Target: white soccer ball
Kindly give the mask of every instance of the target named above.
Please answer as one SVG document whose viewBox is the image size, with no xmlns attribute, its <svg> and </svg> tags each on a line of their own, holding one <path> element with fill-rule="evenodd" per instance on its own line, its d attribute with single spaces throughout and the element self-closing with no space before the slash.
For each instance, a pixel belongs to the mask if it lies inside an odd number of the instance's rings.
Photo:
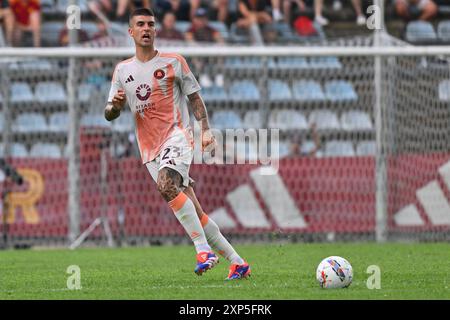
<svg viewBox="0 0 450 320">
<path fill-rule="evenodd" d="M 316 273 L 316 277 L 322 288 L 345 288 L 349 286 L 352 282 L 353 276 L 353 270 L 351 264 L 345 259 L 341 257 L 337 256 L 331 256 L 322 260 L 320 264 L 318 265 Z"/>
</svg>

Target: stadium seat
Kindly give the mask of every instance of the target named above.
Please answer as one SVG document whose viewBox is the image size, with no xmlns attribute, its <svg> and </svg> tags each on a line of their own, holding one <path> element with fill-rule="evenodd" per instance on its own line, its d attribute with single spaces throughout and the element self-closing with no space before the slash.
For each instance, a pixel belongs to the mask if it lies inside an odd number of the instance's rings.
<svg viewBox="0 0 450 320">
<path fill-rule="evenodd" d="M 91 96 L 95 89 L 95 86 L 92 84 L 86 83 L 82 83 L 78 88 L 78 100 L 81 102 L 85 103 L 90 101 Z"/>
<path fill-rule="evenodd" d="M 250 33 L 249 35 L 248 29 L 244 28 L 238 28 L 235 22 L 231 24 L 229 33 L 230 35 L 229 40 L 234 43 L 247 44 L 251 42 Z"/>
<path fill-rule="evenodd" d="M 415 43 L 428 44 L 435 43 L 437 39 L 437 36 L 432 24 L 430 22 L 422 21 L 412 21 L 407 24 L 406 29 L 406 39 L 408 42 Z"/>
<path fill-rule="evenodd" d="M 311 57 L 309 60 L 309 67 L 313 69 L 338 69 L 342 68 L 342 65 L 337 57 L 332 56 L 328 56 L 322 57 L 323 56 L 319 56 L 317 57 Z"/>
<path fill-rule="evenodd" d="M 58 112 L 50 115 L 49 120 L 49 130 L 55 132 L 64 132 L 68 131 L 69 121 L 69 116 L 67 112 Z"/>
<path fill-rule="evenodd" d="M 361 111 L 353 110 L 345 112 L 341 115 L 341 128 L 348 131 L 367 130 L 373 130 L 372 122 L 368 113 Z"/>
<path fill-rule="evenodd" d="M 239 69 L 243 70 L 252 69 L 261 69 L 263 66 L 261 59 L 258 57 L 230 57 L 225 59 L 225 67 L 228 69 Z"/>
<path fill-rule="evenodd" d="M 48 47 L 59 46 L 59 36 L 64 27 L 65 22 L 61 21 L 47 21 L 42 23 L 41 28 L 42 45 Z"/>
<path fill-rule="evenodd" d="M 450 20 L 446 20 L 439 22 L 439 23 L 437 27 L 437 36 L 440 41 L 444 43 L 449 43 L 450 41 Z"/>
<path fill-rule="evenodd" d="M 40 4 L 42 13 L 47 14 L 52 14 L 56 12 L 56 8 L 54 0 L 40 0 Z"/>
<path fill-rule="evenodd" d="M 286 157 L 290 155 L 290 142 L 288 141 L 280 141 L 279 144 L 279 157 L 280 159 Z"/>
<path fill-rule="evenodd" d="M 438 92 L 439 98 L 439 100 L 444 101 L 450 101 L 450 80 L 442 80 L 439 84 Z"/>
<path fill-rule="evenodd" d="M 298 111 L 294 110 L 275 110 L 270 113 L 268 121 L 268 128 L 289 129 L 308 129 L 308 125 L 306 119 L 302 113 Z"/>
<path fill-rule="evenodd" d="M 353 147 L 353 143 L 350 141 L 345 141 L 331 140 L 333 141 L 328 141 L 325 145 L 325 156 L 332 157 L 336 156 L 349 157 L 355 156 L 355 152 Z"/>
<path fill-rule="evenodd" d="M 376 154 L 376 145 L 375 141 L 360 141 L 357 145 L 356 150 L 356 154 L 359 156 L 375 156 Z"/>
<path fill-rule="evenodd" d="M 86 32 L 90 40 L 91 39 L 92 39 L 94 35 L 99 32 L 98 26 L 96 22 L 88 21 L 83 21 L 83 23 L 81 25 L 81 29 Z"/>
<path fill-rule="evenodd" d="M 0 131 L 3 130 L 4 120 L 3 112 L 2 114 L 0 111 Z"/>
<path fill-rule="evenodd" d="M 176 21 L 176 23 L 175 28 L 182 33 L 185 34 L 190 27 L 191 25 L 191 22 L 187 21 Z"/>
<path fill-rule="evenodd" d="M 226 92 L 224 88 L 219 86 L 214 85 L 212 86 L 203 88 L 201 94 L 202 92 L 202 98 L 206 101 L 204 102 L 217 101 L 227 101 L 228 97 Z"/>
<path fill-rule="evenodd" d="M 61 13 L 67 14 L 66 13 L 67 8 L 69 5 L 70 0 L 57 0 L 56 10 Z M 76 0 L 76 4 L 80 9 L 81 13 L 88 13 L 89 11 L 88 5 L 87 4 L 87 0 Z M 46 0 L 48 1 L 50 0 Z"/>
<path fill-rule="evenodd" d="M 8 67 L 9 67 L 10 70 L 28 70 L 26 71 L 33 70 L 50 70 L 54 67 L 50 61 L 45 59 L 38 59 L 32 58 L 34 59 L 22 59 L 18 61 L 10 63 Z"/>
<path fill-rule="evenodd" d="M 119 117 L 117 119 L 113 120 L 112 124 L 113 130 L 121 132 L 130 132 L 134 130 L 135 124 L 134 126 L 135 121 L 132 112 L 126 111 L 121 113 Z"/>
<path fill-rule="evenodd" d="M 10 101 L 14 103 L 15 102 L 33 102 L 34 100 L 34 96 L 30 87 L 28 83 L 22 82 L 16 82 L 11 84 L 10 91 Z"/>
<path fill-rule="evenodd" d="M 294 99 L 300 101 L 320 101 L 325 100 L 325 96 L 322 90 L 320 83 L 312 80 L 299 80 L 294 82 L 292 88 Z"/>
<path fill-rule="evenodd" d="M 295 41 L 295 35 L 290 27 L 287 23 L 283 22 L 277 22 L 272 24 L 272 25 L 277 32 L 279 42 L 284 43 Z"/>
<path fill-rule="evenodd" d="M 67 102 L 67 97 L 65 91 L 61 83 L 57 82 L 40 82 L 36 85 L 35 92 L 35 96 L 37 100 L 42 103 L 57 102 Z"/>
<path fill-rule="evenodd" d="M 244 116 L 243 125 L 244 128 L 248 129 L 253 128 L 257 129 L 262 128 L 263 123 L 262 125 L 261 112 L 258 110 L 254 110 L 250 111 L 247 111 Z"/>
<path fill-rule="evenodd" d="M 209 25 L 220 33 L 222 37 L 225 41 L 228 41 L 229 37 L 230 37 L 229 32 L 227 27 L 223 22 L 219 21 L 211 21 L 210 20 Z"/>
<path fill-rule="evenodd" d="M 329 110 L 313 110 L 310 115 L 309 118 L 309 123 L 311 126 L 314 122 L 316 125 L 317 129 L 324 130 L 336 130 L 340 129 L 340 124 L 338 119 L 336 115 L 333 111 Z"/>
<path fill-rule="evenodd" d="M 285 70 L 296 69 L 305 69 L 309 68 L 309 64 L 306 58 L 304 57 L 279 57 L 276 63 L 274 59 L 270 60 L 269 61 L 269 67 L 272 68 L 276 68 Z"/>
<path fill-rule="evenodd" d="M 311 151 L 315 149 L 316 147 L 316 145 L 314 141 L 309 140 L 302 142 L 300 149 L 303 155 L 309 155 Z M 319 150 L 317 150 L 315 155 L 316 157 L 320 157 L 322 156 L 322 152 Z"/>
<path fill-rule="evenodd" d="M 357 95 L 351 83 L 346 81 L 340 80 L 335 80 L 326 82 L 324 86 L 326 98 L 334 102 L 345 101 L 354 101 L 358 99 Z"/>
<path fill-rule="evenodd" d="M 237 81 L 232 83 L 229 89 L 229 96 L 233 102 L 241 102 L 243 101 L 250 102 L 260 101 L 260 94 L 258 89 L 255 83 L 249 80 L 243 80 L 241 81 Z"/>
<path fill-rule="evenodd" d="M 13 124 L 13 131 L 25 133 L 30 132 L 39 132 L 48 131 L 47 123 L 44 115 L 39 113 L 35 113 L 31 112 L 32 113 L 22 113 L 18 115 Z"/>
<path fill-rule="evenodd" d="M 214 111 L 211 121 L 212 123 L 212 127 L 218 129 L 233 129 L 242 128 L 242 121 L 240 117 L 236 112 L 227 110 L 217 110 L 219 111 Z"/>
<path fill-rule="evenodd" d="M 20 143 L 13 143 L 12 142 L 10 151 L 11 153 L 11 157 L 16 158 L 21 158 L 28 157 L 29 154 L 28 151 L 24 145 Z"/>
<path fill-rule="evenodd" d="M 292 100 L 292 94 L 288 84 L 285 82 L 280 80 L 270 79 L 269 78 L 268 85 L 269 101 L 288 101 Z"/>
<path fill-rule="evenodd" d="M 61 158 L 62 156 L 61 150 L 59 146 L 57 144 L 51 143 L 36 143 L 31 147 L 29 155 L 30 157 L 51 158 Z"/>
<path fill-rule="evenodd" d="M 111 127 L 111 123 L 109 122 L 105 119 L 103 114 L 91 114 L 87 113 L 82 116 L 80 123 L 81 126 L 92 127 L 102 127 L 107 128 Z"/>
</svg>

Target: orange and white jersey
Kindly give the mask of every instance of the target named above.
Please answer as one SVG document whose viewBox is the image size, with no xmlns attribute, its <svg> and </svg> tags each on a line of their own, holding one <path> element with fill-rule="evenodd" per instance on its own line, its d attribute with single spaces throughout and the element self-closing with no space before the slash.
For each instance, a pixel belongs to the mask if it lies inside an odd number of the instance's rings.
<svg viewBox="0 0 450 320">
<path fill-rule="evenodd" d="M 191 71 L 186 61 L 181 55 L 170 53 L 159 53 L 149 61 L 144 63 L 133 57 L 117 64 L 113 76 L 108 102 L 112 102 L 113 97 L 119 89 L 124 89 L 128 104 L 135 116 L 136 128 L 136 135 L 142 160 L 144 164 L 156 158 L 161 151 L 161 147 L 171 135 L 175 128 L 179 128 L 187 133 L 190 132 L 189 123 L 189 114 L 187 106 L 188 101 L 186 96 L 201 90 L 200 86 Z"/>
</svg>

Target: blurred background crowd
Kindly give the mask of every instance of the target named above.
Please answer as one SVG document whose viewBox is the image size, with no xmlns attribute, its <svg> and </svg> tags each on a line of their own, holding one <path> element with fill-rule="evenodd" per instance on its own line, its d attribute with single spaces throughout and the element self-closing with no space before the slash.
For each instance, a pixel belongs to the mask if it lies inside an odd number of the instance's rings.
<svg viewBox="0 0 450 320">
<path fill-rule="evenodd" d="M 81 12 L 81 28 L 78 33 L 79 42 L 91 41 L 110 35 L 116 30 L 125 31 L 129 13 L 136 7 L 149 7 L 153 9 L 157 18 L 158 38 L 170 41 L 183 41 L 191 43 L 204 42 L 213 43 L 264 44 L 268 45 L 315 39 L 319 36 L 333 38 L 365 34 L 372 32 L 366 27 L 367 9 L 374 2 L 369 0 L 76 0 Z M 0 0 L 0 21 L 1 25 L 0 46 L 64 46 L 68 44 L 68 34 L 65 24 L 66 11 L 70 0 Z M 388 31 L 393 35 L 407 40 L 407 27 L 410 22 L 421 21 L 427 24 L 420 23 L 412 28 L 418 32 L 427 33 L 437 30 L 440 22 L 450 18 L 450 0 L 385 0 L 385 15 Z M 435 38 L 428 35 L 427 39 Z M 440 29 L 446 29 L 444 24 Z"/>
</svg>

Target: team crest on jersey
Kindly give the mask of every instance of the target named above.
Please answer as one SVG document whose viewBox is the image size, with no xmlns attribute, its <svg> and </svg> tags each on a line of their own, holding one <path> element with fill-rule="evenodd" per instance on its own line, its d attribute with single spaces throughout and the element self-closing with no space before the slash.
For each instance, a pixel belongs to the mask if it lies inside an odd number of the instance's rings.
<svg viewBox="0 0 450 320">
<path fill-rule="evenodd" d="M 151 89 L 149 85 L 147 84 L 142 84 L 138 86 L 136 90 L 136 95 L 139 100 L 143 101 L 147 101 L 151 94 Z"/>
<path fill-rule="evenodd" d="M 154 77 L 159 80 L 163 78 L 164 78 L 165 74 L 165 73 L 162 69 L 158 69 L 154 71 Z"/>
</svg>

